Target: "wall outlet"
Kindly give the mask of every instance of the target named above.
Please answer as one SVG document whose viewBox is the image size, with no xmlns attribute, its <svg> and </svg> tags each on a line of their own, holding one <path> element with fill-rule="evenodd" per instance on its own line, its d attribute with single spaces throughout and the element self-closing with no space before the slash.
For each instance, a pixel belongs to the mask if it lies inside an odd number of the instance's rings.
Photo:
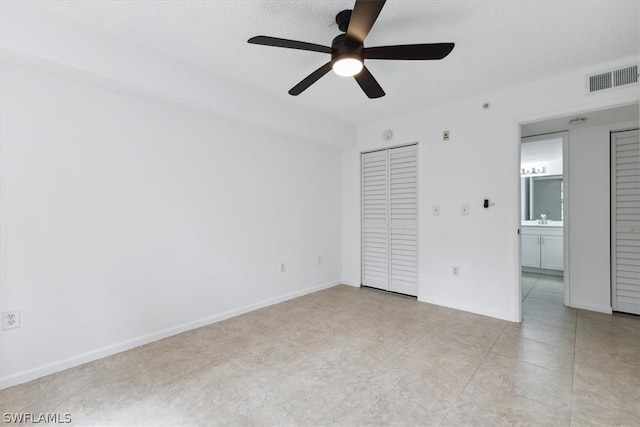
<svg viewBox="0 0 640 427">
<path fill-rule="evenodd" d="M 435 216 L 439 216 L 440 214 L 440 206 L 438 205 L 433 205 L 432 210 L 433 215 Z"/>
<path fill-rule="evenodd" d="M 4 330 L 19 328 L 20 326 L 20 310 L 14 310 L 12 311 L 7 311 L 2 313 L 2 317 L 3 321 L 2 328 Z"/>
<path fill-rule="evenodd" d="M 460 275 L 460 267 L 456 265 L 452 266 L 452 276 L 455 277 L 459 277 Z"/>
<path fill-rule="evenodd" d="M 282 263 L 281 261 L 279 270 L 281 273 L 286 272 L 286 265 L 283 261 Z"/>
<path fill-rule="evenodd" d="M 462 204 L 461 207 L 461 215 L 465 216 L 469 215 L 469 205 L 467 204 Z"/>
<path fill-rule="evenodd" d="M 449 130 L 444 130 L 442 136 L 443 141 L 449 141 L 450 137 L 450 133 Z"/>
</svg>

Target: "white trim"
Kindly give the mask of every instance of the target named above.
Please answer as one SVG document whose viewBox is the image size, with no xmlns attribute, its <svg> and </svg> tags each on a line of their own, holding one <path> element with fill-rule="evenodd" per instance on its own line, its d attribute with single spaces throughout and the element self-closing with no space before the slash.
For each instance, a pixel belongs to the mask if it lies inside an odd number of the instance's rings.
<svg viewBox="0 0 640 427">
<path fill-rule="evenodd" d="M 612 308 L 608 306 L 597 306 L 589 304 L 575 303 L 574 301 L 570 307 L 574 308 L 579 309 L 598 312 L 602 313 L 611 314 L 613 313 Z"/>
<path fill-rule="evenodd" d="M 397 145 L 389 146 L 381 148 L 372 149 L 364 151 L 361 151 L 360 155 L 365 154 L 366 154 L 388 150 L 407 147 L 415 145 L 418 146 L 419 142 L 420 141 L 413 141 L 415 142 L 403 143 Z"/>
<path fill-rule="evenodd" d="M 462 304 L 452 303 L 448 301 L 435 298 L 429 298 L 425 299 L 418 296 L 418 301 L 463 311 L 477 314 L 513 322 L 521 322 L 513 313 L 502 312 L 498 312 L 490 310 L 485 310 L 479 307 Z"/>
<path fill-rule="evenodd" d="M 156 332 L 90 351 L 62 360 L 50 363 L 0 378 L 0 390 L 30 381 L 51 374 L 125 351 L 162 339 L 237 316 L 259 309 L 315 292 L 333 287 L 345 282 L 336 280 L 268 299 L 221 313 Z"/>
<path fill-rule="evenodd" d="M 569 131 L 565 131 L 563 137 L 563 196 L 563 257 L 564 255 L 563 264 L 564 306 L 571 306 L 570 253 L 571 224 L 570 217 L 571 206 L 570 199 L 571 193 L 569 151 Z"/>
<path fill-rule="evenodd" d="M 515 122 L 520 126 L 533 123 L 566 116 L 575 115 L 613 108 L 622 107 L 629 105 L 633 105 L 638 103 L 638 95 L 634 94 L 630 94 L 610 99 L 606 99 L 594 102 L 590 102 L 546 112 L 517 117 Z"/>
<path fill-rule="evenodd" d="M 351 280 L 342 280 L 341 283 L 342 284 L 355 287 L 361 287 L 361 285 L 359 282 Z"/>
</svg>

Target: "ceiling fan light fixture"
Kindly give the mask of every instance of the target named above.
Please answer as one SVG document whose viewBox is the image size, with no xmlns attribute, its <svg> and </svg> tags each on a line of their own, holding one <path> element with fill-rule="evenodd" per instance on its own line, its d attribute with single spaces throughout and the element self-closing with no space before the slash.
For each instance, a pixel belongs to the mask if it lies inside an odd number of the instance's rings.
<svg viewBox="0 0 640 427">
<path fill-rule="evenodd" d="M 363 63 L 361 59 L 355 55 L 351 55 L 345 54 L 335 58 L 332 62 L 332 68 L 335 73 L 341 76 L 349 77 L 358 74 L 363 68 Z"/>
<path fill-rule="evenodd" d="M 364 41 L 375 23 L 384 5 L 387 0 L 356 0 L 353 9 L 340 11 L 335 18 L 341 33 L 334 38 L 330 47 L 322 45 L 300 41 L 259 35 L 249 39 L 247 43 L 260 45 L 330 54 L 332 59 L 314 71 L 287 92 L 291 95 L 296 97 L 332 70 L 340 76 L 352 76 L 368 98 L 373 99 L 385 96 L 385 92 L 365 65 L 364 60 L 439 60 L 445 58 L 454 49 L 455 43 L 431 43 L 379 46 L 364 48 Z"/>
</svg>

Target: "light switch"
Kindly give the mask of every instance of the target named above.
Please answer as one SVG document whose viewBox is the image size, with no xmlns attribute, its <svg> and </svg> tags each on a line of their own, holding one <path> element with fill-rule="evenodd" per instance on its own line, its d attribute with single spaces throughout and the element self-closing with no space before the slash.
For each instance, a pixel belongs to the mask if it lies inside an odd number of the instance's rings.
<svg viewBox="0 0 640 427">
<path fill-rule="evenodd" d="M 440 206 L 438 205 L 433 205 L 432 212 L 434 217 L 435 216 L 439 216 L 440 214 Z"/>
<path fill-rule="evenodd" d="M 469 215 L 469 205 L 467 204 L 462 204 L 461 207 L 461 215 L 465 216 Z"/>
</svg>

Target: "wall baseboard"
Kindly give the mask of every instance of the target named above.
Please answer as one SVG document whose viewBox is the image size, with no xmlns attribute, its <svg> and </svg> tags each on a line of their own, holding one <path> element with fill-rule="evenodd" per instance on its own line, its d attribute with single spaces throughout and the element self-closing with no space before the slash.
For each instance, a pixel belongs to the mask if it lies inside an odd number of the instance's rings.
<svg viewBox="0 0 640 427">
<path fill-rule="evenodd" d="M 0 390 L 20 384 L 106 357 L 194 329 L 205 326 L 263 308 L 302 296 L 339 285 L 345 282 L 336 280 L 261 301 L 201 319 L 149 334 L 87 352 L 65 359 L 20 372 L 0 378 Z"/>
<path fill-rule="evenodd" d="M 554 270 L 538 268 L 526 267 L 522 267 L 522 271 L 524 272 L 542 274 L 556 276 L 563 277 L 564 275 L 564 271 L 562 270 Z"/>
<path fill-rule="evenodd" d="M 358 282 L 349 280 L 342 280 L 342 282 L 340 283 L 347 285 L 355 287 L 359 287 L 362 285 Z"/>
<path fill-rule="evenodd" d="M 509 313 L 497 312 L 485 310 L 479 307 L 453 303 L 449 301 L 442 300 L 430 298 L 425 298 L 418 295 L 418 301 L 441 306 L 472 313 L 486 316 L 508 321 L 513 322 L 520 322 L 520 320 L 515 318 L 517 316 L 513 313 Z"/>
<path fill-rule="evenodd" d="M 584 310 L 598 312 L 608 314 L 612 314 L 613 312 L 611 307 L 609 306 L 597 306 L 589 304 L 576 303 L 572 301 L 570 305 L 570 307 Z"/>
</svg>

